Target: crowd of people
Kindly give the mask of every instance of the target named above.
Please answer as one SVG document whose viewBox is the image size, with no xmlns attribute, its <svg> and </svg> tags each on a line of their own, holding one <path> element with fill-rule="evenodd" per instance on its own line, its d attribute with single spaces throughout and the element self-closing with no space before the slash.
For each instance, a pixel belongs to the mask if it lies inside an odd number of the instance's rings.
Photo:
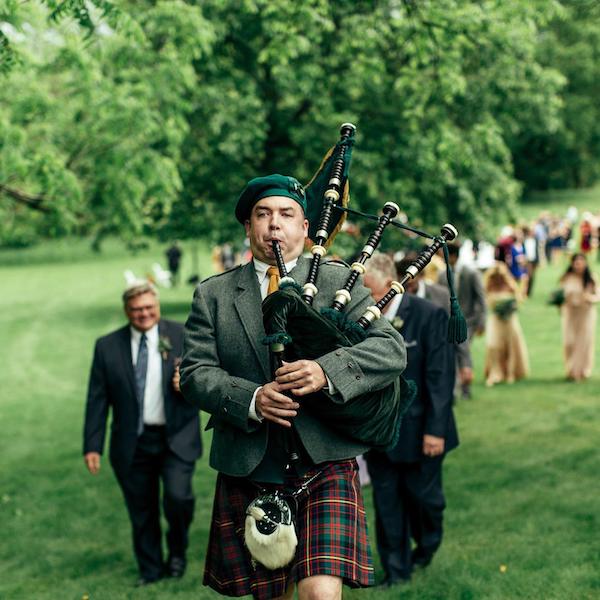
<svg viewBox="0 0 600 600">
<path fill-rule="evenodd" d="M 566 378 L 577 382 L 592 375 L 596 308 L 600 295 L 589 265 L 589 255 L 598 245 L 598 227 L 591 215 L 561 220 L 544 213 L 529 227 L 506 227 L 495 244 L 448 245 L 447 260 L 454 277 L 449 277 L 439 256 L 407 283 L 405 292 L 384 305 L 382 316 L 351 346 L 337 345 L 323 354 L 276 363 L 263 342 L 264 333 L 261 303 L 280 286 L 272 240 L 278 241 L 287 272 L 298 281 L 305 281 L 310 261 L 304 254 L 308 231 L 306 197 L 301 185 L 291 177 L 272 175 L 251 180 L 238 199 L 235 213 L 249 240 L 243 262 L 229 243 L 212 253 L 218 274 L 197 285 L 191 313 L 185 326 L 161 318 L 158 290 L 149 282 L 130 282 L 122 297 L 127 325 L 97 340 L 90 377 L 84 427 L 84 463 L 92 475 L 99 472 L 110 411 L 112 415 L 109 457 L 129 514 L 140 586 L 185 575 L 189 528 L 194 515 L 193 472 L 202 450 L 199 409 L 210 414 L 206 428 L 213 430 L 210 465 L 218 472 L 203 583 L 226 595 L 260 598 L 292 598 L 297 587 L 299 598 L 341 598 L 342 585 L 361 587 L 375 585 L 357 458 L 363 455 L 373 489 L 377 548 L 385 575 L 383 589 L 409 582 L 414 570 L 428 567 L 442 542 L 444 502 L 442 466 L 445 455 L 459 445 L 453 407 L 458 398 L 471 398 L 474 375 L 471 345 L 475 336 L 485 336 L 485 384 L 513 383 L 529 374 L 528 354 L 518 309 L 533 294 L 536 269 L 578 244 L 551 300 L 561 311 Z M 308 407 L 314 393 L 350 412 L 354 400 L 393 389 L 411 400 L 392 442 L 384 447 L 345 434 Z M 363 283 L 355 284 L 345 314 L 356 321 L 372 303 L 385 297 L 392 283 L 411 271 L 416 255 L 373 253 Z M 325 308 L 344 284 L 349 269 L 341 262 L 322 263 L 315 309 Z M 446 338 L 455 293 L 466 322 L 466 340 L 455 345 Z M 182 250 L 176 242 L 166 252 L 173 283 L 177 283 Z M 168 555 L 162 553 L 161 491 Z M 279 334 L 270 340 L 272 350 L 286 339 Z"/>
<path fill-rule="evenodd" d="M 592 372 L 595 340 L 596 304 L 600 298 L 590 264 L 596 250 L 600 262 L 600 217 L 584 211 L 579 219 L 577 208 L 571 207 L 563 218 L 544 211 L 529 225 L 503 227 L 495 243 L 466 240 L 461 247 L 449 245 L 450 261 L 457 283 L 457 295 L 468 324 L 468 341 L 457 348 L 457 397 L 469 398 L 473 374 L 470 344 L 475 336 L 484 335 L 485 341 L 484 379 L 488 387 L 500 383 L 511 383 L 529 375 L 529 360 L 526 342 L 518 313 L 529 297 L 533 295 L 537 268 L 549 265 L 558 265 L 568 259 L 568 265 L 547 303 L 559 306 L 562 324 L 563 351 L 566 379 L 576 381 L 588 378 Z M 421 297 L 428 297 L 425 291 L 436 283 L 444 283 L 446 273 L 440 272 L 441 259 L 437 265 L 433 264 L 419 277 Z"/>
<path fill-rule="evenodd" d="M 518 315 L 520 306 L 533 294 L 536 271 L 540 267 L 559 264 L 567 258 L 568 264 L 548 302 L 560 308 L 565 375 L 568 380 L 577 381 L 589 378 L 592 372 L 595 340 L 596 305 L 600 298 L 590 266 L 594 251 L 600 261 L 600 215 L 594 216 L 589 211 L 579 215 L 576 207 L 570 207 L 562 218 L 545 211 L 530 225 L 505 227 L 497 240 L 494 251 L 494 264 L 483 271 L 485 295 L 489 307 L 486 329 L 486 347 L 485 370 L 486 384 L 490 386 L 501 382 L 510 383 L 529 375 L 529 364 L 527 347 Z"/>
</svg>

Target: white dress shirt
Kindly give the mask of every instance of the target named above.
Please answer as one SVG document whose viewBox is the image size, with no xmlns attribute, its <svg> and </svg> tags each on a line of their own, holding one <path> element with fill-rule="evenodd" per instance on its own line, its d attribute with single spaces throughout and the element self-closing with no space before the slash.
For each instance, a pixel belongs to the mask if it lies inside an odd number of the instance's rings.
<svg viewBox="0 0 600 600">
<path fill-rule="evenodd" d="M 164 425 L 166 421 L 164 407 L 164 398 L 162 384 L 162 358 L 159 349 L 159 341 L 158 324 L 146 332 L 146 337 L 148 353 L 148 360 L 144 394 L 143 411 L 143 418 L 144 424 L 151 425 Z M 131 336 L 131 349 L 133 366 L 135 367 L 137 360 L 142 332 L 130 326 Z"/>
</svg>

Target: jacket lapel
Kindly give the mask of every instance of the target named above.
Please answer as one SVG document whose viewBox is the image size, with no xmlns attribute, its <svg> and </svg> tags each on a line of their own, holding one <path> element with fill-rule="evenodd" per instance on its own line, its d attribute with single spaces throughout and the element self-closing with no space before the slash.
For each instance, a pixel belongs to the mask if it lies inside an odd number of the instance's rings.
<svg viewBox="0 0 600 600">
<path fill-rule="evenodd" d="M 121 363 L 125 372 L 127 380 L 129 384 L 131 397 L 137 402 L 133 365 L 133 362 L 131 350 L 131 335 L 129 326 L 125 326 L 120 332 L 118 346 L 119 344 L 119 351 L 122 357 Z"/>
<path fill-rule="evenodd" d="M 262 368 L 267 381 L 273 379 L 270 371 L 269 352 L 267 346 L 262 343 L 262 339 L 265 335 L 262 318 L 260 289 L 252 260 L 240 270 L 237 287 L 238 293 L 234 301 L 234 305 L 246 334 Z"/>
<path fill-rule="evenodd" d="M 166 400 L 167 394 L 167 381 L 170 370 L 169 365 L 172 360 L 171 351 L 167 355 L 166 361 L 163 357 L 161 352 L 161 366 L 162 384 L 163 396 Z M 158 325 L 159 343 L 162 337 L 168 337 L 168 332 L 165 323 L 161 320 Z"/>
<path fill-rule="evenodd" d="M 311 260 L 300 256 L 296 265 L 290 272 L 289 275 L 291 277 L 301 286 L 305 284 L 309 269 Z"/>
</svg>

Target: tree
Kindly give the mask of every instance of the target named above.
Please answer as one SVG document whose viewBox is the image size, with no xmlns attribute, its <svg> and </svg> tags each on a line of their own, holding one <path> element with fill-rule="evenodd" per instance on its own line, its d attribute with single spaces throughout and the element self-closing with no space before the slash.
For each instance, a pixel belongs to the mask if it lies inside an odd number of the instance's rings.
<svg viewBox="0 0 600 600">
<path fill-rule="evenodd" d="M 183 167 L 184 191 L 174 215 L 192 217 L 186 224 L 193 229 L 223 237 L 235 234 L 231 208 L 245 181 L 257 174 L 290 171 L 306 182 L 316 168 L 325 149 L 335 141 L 337 128 L 343 121 L 354 121 L 360 129 L 352 170 L 353 201 L 367 210 L 377 211 L 385 200 L 397 201 L 413 222 L 434 227 L 450 219 L 467 233 L 481 232 L 495 219 L 508 218 L 520 195 L 521 186 L 514 176 L 509 141 L 525 130 L 554 131 L 558 125 L 559 91 L 564 79 L 554 70 L 542 67 L 535 58 L 539 29 L 553 16 L 555 8 L 546 2 L 468 2 L 463 0 L 362 2 L 329 2 L 318 0 L 296 3 L 285 0 L 236 2 L 210 0 L 203 3 L 205 16 L 218 27 L 211 63 L 196 63 L 196 70 L 204 83 L 202 98 L 194 113 L 185 154 L 192 159 Z"/>
<path fill-rule="evenodd" d="M 541 34 L 537 51 L 540 63 L 557 69 L 566 77 L 567 84 L 562 92 L 561 125 L 553 130 L 525 129 L 514 141 L 512 147 L 515 158 L 517 176 L 524 181 L 528 189 L 540 189 L 589 186 L 595 183 L 600 175 L 600 124 L 600 65 L 597 58 L 600 53 L 600 4 L 594 0 L 563 0 L 562 7 Z"/>
<path fill-rule="evenodd" d="M 0 193 L 2 201 L 3 222 L 11 226 L 0 230 L 0 236 L 25 243 L 39 235 L 58 235 L 67 232 L 93 233 L 98 242 L 105 234 L 116 233 L 129 240 L 152 231 L 166 219 L 173 203 L 181 191 L 181 180 L 178 167 L 181 143 L 188 130 L 187 114 L 191 109 L 197 81 L 191 63 L 210 51 L 211 29 L 197 8 L 181 2 L 163 2 L 146 8 L 136 17 L 141 36 L 122 35 L 106 23 L 83 40 L 80 28 L 67 20 L 48 30 L 47 23 L 48 13 L 40 5 L 28 7 L 18 15 L 27 26 L 20 42 L 21 64 L 7 75 L 0 92 Z M 15 239 L 14 226 L 20 234 Z"/>
<path fill-rule="evenodd" d="M 495 219 L 507 219 L 522 190 L 513 172 L 511 149 L 528 132 L 551 134 L 559 129 L 561 74 L 539 62 L 536 53 L 540 33 L 561 6 L 544 0 L 485 1 L 455 0 L 307 0 L 299 3 L 292 0 L 180 0 L 173 2 L 111 2 L 118 8 L 104 16 L 100 4 L 88 14 L 94 27 L 66 18 L 48 28 L 49 1 L 20 4 L 10 24 L 25 38 L 11 42 L 23 62 L 6 76 L 9 84 L 0 90 L 0 118 L 6 127 L 0 136 L 0 210 L 32 236 L 61 234 L 70 229 L 99 236 L 113 232 L 132 239 L 144 232 L 166 237 L 206 237 L 216 242 L 239 238 L 240 230 L 233 217 L 233 205 L 246 180 L 259 174 L 283 171 L 307 182 L 345 120 L 359 125 L 351 175 L 353 203 L 360 208 L 376 212 L 387 199 L 398 203 L 414 224 L 435 228 L 452 220 L 463 233 L 480 235 Z M 18 141 L 16 157 L 10 155 L 8 137 Z"/>
</svg>

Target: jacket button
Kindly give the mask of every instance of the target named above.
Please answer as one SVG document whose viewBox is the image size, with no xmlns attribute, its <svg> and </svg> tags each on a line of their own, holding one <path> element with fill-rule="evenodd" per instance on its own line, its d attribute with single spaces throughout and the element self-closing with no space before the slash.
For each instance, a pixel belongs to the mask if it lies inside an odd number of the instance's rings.
<svg viewBox="0 0 600 600">
<path fill-rule="evenodd" d="M 360 380 L 361 378 L 361 376 L 360 375 L 356 375 L 356 380 Z"/>
<path fill-rule="evenodd" d="M 336 351 L 335 353 L 337 357 L 341 356 L 342 352 L 341 354 L 341 351 Z"/>
<path fill-rule="evenodd" d="M 353 368 L 353 364 L 352 363 L 348 363 L 347 366 L 347 367 L 351 369 Z"/>
<path fill-rule="evenodd" d="M 223 411 L 224 413 L 228 413 L 228 411 L 227 407 L 223 407 Z"/>
</svg>

